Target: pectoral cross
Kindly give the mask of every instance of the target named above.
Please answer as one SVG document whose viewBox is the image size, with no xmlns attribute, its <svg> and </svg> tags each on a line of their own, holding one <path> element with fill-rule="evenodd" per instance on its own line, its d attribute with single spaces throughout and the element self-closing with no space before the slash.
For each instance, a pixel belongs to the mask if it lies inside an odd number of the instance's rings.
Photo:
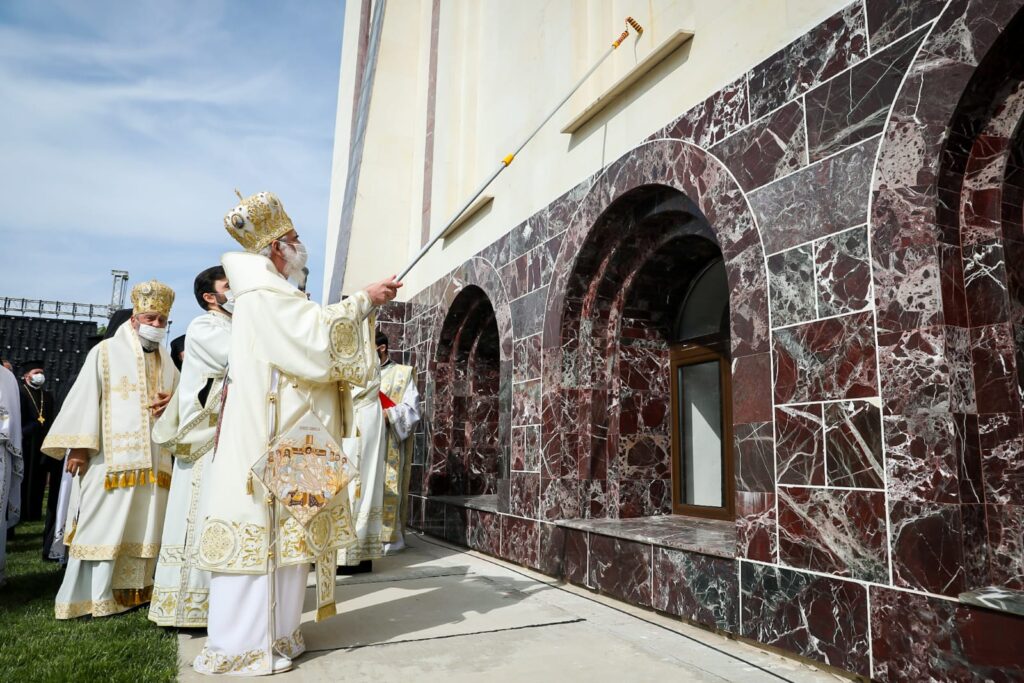
<svg viewBox="0 0 1024 683">
<path fill-rule="evenodd" d="M 37 420 L 41 425 L 46 423 L 46 418 L 41 414 L 37 417 Z"/>
</svg>

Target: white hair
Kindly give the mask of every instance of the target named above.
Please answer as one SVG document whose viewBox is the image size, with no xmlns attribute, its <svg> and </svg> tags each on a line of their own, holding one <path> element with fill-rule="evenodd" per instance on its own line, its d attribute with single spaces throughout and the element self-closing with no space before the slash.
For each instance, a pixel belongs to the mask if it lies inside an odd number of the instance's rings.
<svg viewBox="0 0 1024 683">
<path fill-rule="evenodd" d="M 258 254 L 265 257 L 270 258 L 272 253 L 272 242 L 259 251 Z"/>
</svg>

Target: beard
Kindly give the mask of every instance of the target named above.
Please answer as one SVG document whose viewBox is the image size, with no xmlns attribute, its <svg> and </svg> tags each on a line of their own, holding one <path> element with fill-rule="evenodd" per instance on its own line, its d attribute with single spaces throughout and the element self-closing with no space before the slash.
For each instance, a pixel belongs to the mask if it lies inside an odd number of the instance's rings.
<svg viewBox="0 0 1024 683">
<path fill-rule="evenodd" d="M 300 290 L 304 290 L 308 273 L 309 272 L 305 270 L 308 256 L 304 248 L 301 252 L 294 244 L 288 244 L 288 248 L 283 253 L 285 260 L 286 277 L 296 282 Z"/>
</svg>

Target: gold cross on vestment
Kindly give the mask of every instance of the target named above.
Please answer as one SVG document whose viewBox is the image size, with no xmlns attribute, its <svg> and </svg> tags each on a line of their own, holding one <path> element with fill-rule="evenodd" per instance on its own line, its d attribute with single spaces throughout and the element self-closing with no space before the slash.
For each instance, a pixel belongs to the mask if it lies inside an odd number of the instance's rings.
<svg viewBox="0 0 1024 683">
<path fill-rule="evenodd" d="M 116 388 L 116 390 L 121 396 L 121 400 L 127 401 L 131 392 L 137 391 L 139 385 L 129 383 L 128 376 L 122 376 L 119 384 Z"/>
<path fill-rule="evenodd" d="M 41 414 L 37 417 L 37 421 L 41 424 L 45 424 L 46 420 L 47 419 Z"/>
</svg>

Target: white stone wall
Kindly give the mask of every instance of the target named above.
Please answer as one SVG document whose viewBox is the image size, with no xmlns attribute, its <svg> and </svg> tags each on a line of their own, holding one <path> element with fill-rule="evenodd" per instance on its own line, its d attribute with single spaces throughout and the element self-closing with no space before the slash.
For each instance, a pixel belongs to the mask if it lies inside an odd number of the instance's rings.
<svg viewBox="0 0 1024 683">
<path fill-rule="evenodd" d="M 524 150 L 487 193 L 495 196 L 492 205 L 453 238 L 436 247 L 406 280 L 405 299 L 455 267 L 582 180 L 640 143 L 643 139 L 845 5 L 832 0 L 440 0 L 431 209 L 432 233 L 580 76 L 620 32 L 630 14 L 646 27 L 642 39 L 629 38 Z M 344 287 L 350 290 L 386 272 L 397 272 L 421 246 L 432 0 L 390 0 L 385 17 Z M 345 181 L 356 83 L 358 35 L 363 2 L 350 0 L 346 9 L 325 272 L 330 278 Z M 560 132 L 567 122 L 679 28 L 694 31 L 694 38 L 666 59 L 572 136 Z"/>
</svg>

